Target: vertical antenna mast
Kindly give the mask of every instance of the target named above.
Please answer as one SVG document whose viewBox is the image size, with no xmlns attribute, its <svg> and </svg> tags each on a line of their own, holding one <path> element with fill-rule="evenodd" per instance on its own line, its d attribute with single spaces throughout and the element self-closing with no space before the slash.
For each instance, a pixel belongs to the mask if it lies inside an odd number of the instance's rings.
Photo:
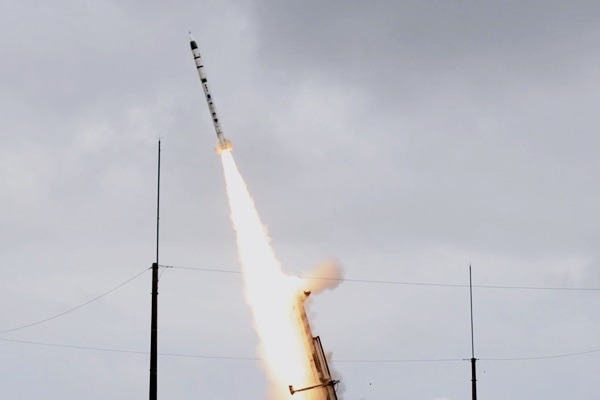
<svg viewBox="0 0 600 400">
<path fill-rule="evenodd" d="M 157 325 L 158 303 L 158 276 L 159 254 L 159 222 L 160 200 L 160 167 L 161 143 L 159 139 L 158 144 L 158 157 L 157 190 L 157 201 L 156 224 L 156 261 L 152 265 L 152 295 L 151 318 L 151 339 L 150 362 L 150 377 L 149 400 L 157 400 L 157 333 L 158 329 Z"/>
<path fill-rule="evenodd" d="M 469 265 L 469 282 L 470 304 L 470 316 L 471 338 L 471 344 L 472 354 L 471 361 L 472 383 L 472 400 L 477 400 L 476 375 L 476 361 L 474 349 L 474 340 L 473 307 L 472 284 L 472 280 L 471 265 Z"/>
<path fill-rule="evenodd" d="M 158 160 L 157 183 L 157 200 L 156 223 L 156 263 L 158 266 L 159 260 L 159 230 L 160 208 L 160 173 L 161 151 L 161 142 L 159 138 L 158 145 Z"/>
</svg>

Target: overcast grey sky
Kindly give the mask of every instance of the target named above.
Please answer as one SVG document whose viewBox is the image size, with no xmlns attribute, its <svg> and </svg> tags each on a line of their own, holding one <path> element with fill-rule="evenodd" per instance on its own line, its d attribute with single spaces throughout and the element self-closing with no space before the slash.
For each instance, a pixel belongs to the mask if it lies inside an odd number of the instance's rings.
<svg viewBox="0 0 600 400">
<path fill-rule="evenodd" d="M 1 254 L 2 268 L 0 331 L 41 320 L 89 300 L 150 267 L 154 257 L 156 139 L 162 136 L 161 264 L 239 271 L 220 162 L 214 151 L 214 133 L 189 48 L 188 29 L 195 33 L 226 134 L 234 143 L 234 154 L 286 270 L 301 275 L 326 258 L 339 258 L 347 279 L 466 284 L 471 261 L 476 285 L 600 288 L 599 230 L 600 4 L 596 1 L 172 1 L 0 1 L 0 108 Z M 332 353 L 343 383 L 345 400 L 377 399 L 456 400 L 470 397 L 470 356 L 468 289 L 463 288 L 346 282 L 312 301 L 313 330 Z M 83 308 L 43 324 L 0 335 L 2 394 L 9 399 L 130 399 L 147 397 L 149 356 L 9 342 L 4 339 L 144 352 L 149 349 L 150 274 L 146 272 L 125 286 Z M 475 327 L 480 397 L 488 400 L 546 398 L 588 399 L 597 397 L 599 352 L 564 358 L 522 361 L 494 361 L 490 359 L 548 356 L 600 349 L 599 292 L 474 288 Z M 257 344 L 238 274 L 169 269 L 161 274 L 159 348 L 162 353 L 254 358 Z M 159 361 L 160 398 L 265 399 L 266 380 L 256 361 L 162 356 Z M 411 359 L 458 359 L 444 362 L 349 362 Z"/>
</svg>

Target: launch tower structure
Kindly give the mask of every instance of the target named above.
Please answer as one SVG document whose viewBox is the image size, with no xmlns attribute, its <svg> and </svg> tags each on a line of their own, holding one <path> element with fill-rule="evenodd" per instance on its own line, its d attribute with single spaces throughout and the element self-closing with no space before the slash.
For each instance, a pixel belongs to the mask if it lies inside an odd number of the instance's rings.
<svg viewBox="0 0 600 400">
<path fill-rule="evenodd" d="M 311 393 L 311 398 L 322 400 L 337 400 L 337 396 L 335 386 L 339 381 L 332 378 L 322 344 L 319 336 L 313 336 L 305 310 L 305 302 L 311 292 L 306 291 L 298 295 L 294 308 L 295 314 L 299 321 L 299 326 L 302 326 L 302 336 L 305 341 L 305 348 L 310 349 L 308 356 L 312 374 L 315 380 L 315 385 L 302 388 L 294 388 L 292 384 L 288 387 L 292 395 L 297 392 L 312 390 L 317 393 Z"/>
</svg>

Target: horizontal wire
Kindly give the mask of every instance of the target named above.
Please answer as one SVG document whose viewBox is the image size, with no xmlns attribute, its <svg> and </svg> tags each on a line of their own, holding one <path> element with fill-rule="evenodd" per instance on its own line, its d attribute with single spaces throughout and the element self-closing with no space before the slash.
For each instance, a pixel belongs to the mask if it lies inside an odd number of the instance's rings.
<svg viewBox="0 0 600 400">
<path fill-rule="evenodd" d="M 333 281 L 359 283 L 384 284 L 398 285 L 421 286 L 446 287 L 468 288 L 469 284 L 455 284 L 445 283 L 423 282 L 411 282 L 403 281 L 381 280 L 354 279 L 342 278 L 312 277 L 301 277 L 304 279 Z M 600 288 L 565 287 L 552 287 L 530 286 L 487 285 L 473 285 L 473 288 L 492 289 L 532 290 L 567 291 L 600 291 Z M 243 274 L 240 270 L 231 270 L 208 268 L 180 266 L 171 266 L 161 265 L 161 267 L 165 267 L 177 269 L 191 270 L 220 273 L 235 274 Z"/>
<path fill-rule="evenodd" d="M 96 347 L 76 345 L 61 344 L 14 339 L 0 338 L 0 341 L 15 343 L 61 348 L 98 351 L 144 355 L 149 355 L 149 352 L 131 350 Z M 429 359 L 338 359 L 333 359 L 332 363 L 415 363 L 438 362 L 449 362 L 470 361 L 470 359 L 460 358 L 433 358 Z M 542 360 L 572 357 L 600 352 L 600 349 L 544 356 L 506 358 L 477 358 L 477 360 L 482 361 L 498 362 L 505 361 L 523 361 Z M 188 354 L 176 353 L 158 353 L 158 355 L 167 357 L 211 359 L 247 361 L 258 361 L 259 357 L 247 357 L 229 356 Z"/>
<path fill-rule="evenodd" d="M 92 303 L 122 287 L 145 273 L 150 268 L 146 268 L 127 280 L 107 291 L 79 305 L 47 318 L 31 323 L 13 328 L 0 331 L 0 333 L 8 333 L 41 324 L 65 315 Z M 0 338 L 1 341 L 36 345 L 55 347 L 135 354 L 150 354 L 147 352 L 106 348 L 60 344 Z M 343 279 L 311 277 L 305 277 L 307 279 L 331 280 L 364 283 L 430 286 L 457 287 L 468 287 L 468 285 L 436 283 L 389 281 L 377 280 Z M 436 359 L 378 359 L 332 360 L 338 363 L 396 363 L 429 362 L 452 362 L 461 361 L 465 359 L 449 358 L 440 358 Z M 600 352 L 600 348 L 585 351 L 570 353 L 529 357 L 501 358 L 477 358 L 482 361 L 522 361 L 552 359 L 578 356 Z M 474 287 L 496 289 L 558 290 L 600 290 L 596 288 L 537 287 L 523 286 L 473 285 Z M 257 357 L 237 357 L 168 353 L 158 353 L 162 356 L 193 358 L 236 360 L 257 361 Z M 160 265 L 161 267 L 233 274 L 241 274 L 241 271 L 193 267 Z"/>
<path fill-rule="evenodd" d="M 192 267 L 182 266 L 162 265 L 161 263 L 160 267 L 167 268 L 179 269 L 190 270 L 196 270 L 208 272 L 224 273 L 241 275 L 242 273 L 241 271 L 237 270 L 214 269 L 208 268 Z"/>
<path fill-rule="evenodd" d="M 16 343 L 62 348 L 108 352 L 123 353 L 145 355 L 149 355 L 149 352 L 120 349 L 106 348 L 86 346 L 61 344 L 14 339 L 0 338 L 1 341 Z M 386 360 L 334 360 L 331 362 L 344 363 L 401 363 L 424 362 L 441 362 L 464 361 L 461 358 L 449 359 L 408 359 Z M 217 359 L 228 360 L 253 361 L 258 361 L 259 357 L 243 357 L 229 356 L 207 355 L 199 355 L 175 353 L 157 353 L 161 356 L 185 358 Z"/>
<path fill-rule="evenodd" d="M 4 338 L 0 338 L 0 341 L 15 343 L 24 344 L 52 347 L 63 348 L 98 351 L 107 352 L 127 353 L 132 354 L 141 354 L 143 355 L 150 354 L 146 352 L 129 350 L 105 348 L 75 345 L 61 344 L 50 343 L 33 341 L 13 339 Z"/>
<path fill-rule="evenodd" d="M 70 313 L 90 304 L 113 292 L 137 278 L 151 268 L 146 268 L 131 278 L 107 291 L 81 304 L 49 317 L 27 324 L 8 329 L 0 330 L 0 334 L 7 333 L 28 328 L 34 326 L 42 324 Z M 354 279 L 338 278 L 312 277 L 304 277 L 304 279 L 323 280 L 360 283 L 385 284 L 421 286 L 446 287 L 455 287 L 466 288 L 470 286 L 464 284 L 429 283 L 425 282 L 411 282 L 399 281 L 377 280 Z M 516 286 L 484 285 L 474 285 L 472 287 L 488 289 L 505 289 L 528 290 L 543 290 L 566 291 L 600 291 L 600 288 L 550 287 Z M 242 274 L 242 271 L 207 268 L 179 266 L 172 266 L 162 265 L 159 267 L 209 272 L 233 274 Z"/>
<path fill-rule="evenodd" d="M 15 343 L 43 346 L 61 348 L 65 348 L 83 350 L 88 350 L 106 352 L 125 353 L 130 354 L 149 355 L 149 352 L 123 349 L 106 348 L 77 345 L 61 344 L 14 339 L 0 338 L 0 341 Z M 201 355 L 170 353 L 157 353 L 161 356 L 175 357 L 194 358 L 217 359 L 252 361 L 256 361 L 260 358 L 254 357 L 235 357 L 223 356 Z"/>
<path fill-rule="evenodd" d="M 24 325 L 4 330 L 0 330 L 0 334 L 7 333 L 27 328 L 41 324 L 52 320 L 60 317 L 77 310 L 96 301 L 105 296 L 113 292 L 127 284 L 140 276 L 144 273 L 150 269 L 147 268 L 140 272 L 134 276 L 109 290 L 79 305 L 57 314 L 51 316 L 44 319 L 40 320 Z"/>
<path fill-rule="evenodd" d="M 592 349 L 594 350 L 580 351 L 582 352 L 566 353 L 562 354 L 541 356 L 527 357 L 505 358 L 481 358 L 477 360 L 490 361 L 523 361 L 536 360 L 553 359 L 571 357 L 590 354 L 596 353 L 600 352 L 600 349 Z"/>
<path fill-rule="evenodd" d="M 333 359 L 332 362 L 335 363 L 412 363 L 435 362 L 454 362 L 463 361 L 466 359 L 460 358 L 435 358 L 433 359 L 379 359 L 381 360 L 373 359 L 355 359 L 345 360 L 343 359 L 339 360 Z"/>
</svg>

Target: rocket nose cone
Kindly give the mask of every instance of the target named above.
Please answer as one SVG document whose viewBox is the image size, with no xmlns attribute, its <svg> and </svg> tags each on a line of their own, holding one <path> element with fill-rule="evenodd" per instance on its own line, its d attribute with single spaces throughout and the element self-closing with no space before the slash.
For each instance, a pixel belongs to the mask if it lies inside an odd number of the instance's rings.
<svg viewBox="0 0 600 400">
<path fill-rule="evenodd" d="M 192 52 L 195 50 L 199 49 L 198 48 L 197 44 L 192 34 L 189 31 L 190 41 L 190 45 Z"/>
</svg>

